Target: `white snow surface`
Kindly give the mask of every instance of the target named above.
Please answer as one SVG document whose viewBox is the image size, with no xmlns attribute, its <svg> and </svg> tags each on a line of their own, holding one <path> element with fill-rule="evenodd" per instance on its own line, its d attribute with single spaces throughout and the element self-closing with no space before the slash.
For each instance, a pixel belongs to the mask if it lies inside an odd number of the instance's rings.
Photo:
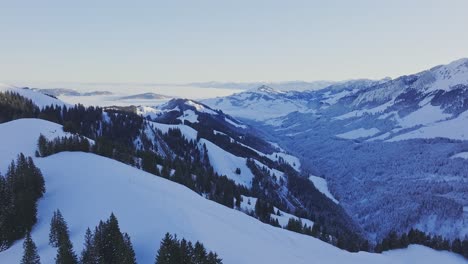
<svg viewBox="0 0 468 264">
<path fill-rule="evenodd" d="M 0 92 L 5 92 L 9 91 L 12 92 L 17 93 L 20 95 L 33 101 L 33 103 L 39 107 L 39 108 L 43 108 L 47 106 L 55 105 L 60 106 L 69 106 L 71 105 L 65 103 L 62 101 L 41 93 L 27 88 L 18 88 L 13 86 L 5 85 L 1 85 L 0 83 Z"/>
<path fill-rule="evenodd" d="M 373 115 L 383 113 L 387 108 L 393 104 L 393 100 L 388 101 L 388 102 L 376 107 L 368 109 L 356 110 L 347 113 L 333 118 L 333 119 L 342 120 L 350 118 L 359 117 L 360 117 L 366 114 Z"/>
<path fill-rule="evenodd" d="M 216 98 L 204 100 L 203 102 L 213 108 L 222 109 L 222 111 L 236 117 L 245 118 L 260 121 L 264 121 L 270 119 L 284 116 L 292 112 L 298 111 L 301 112 L 306 112 L 310 110 L 301 102 L 281 98 L 276 98 L 276 93 L 266 93 L 259 91 L 248 91 L 246 92 L 238 93 L 228 97 L 222 98 Z M 237 104 L 242 101 L 241 105 Z"/>
<path fill-rule="evenodd" d="M 199 112 L 201 112 L 213 115 L 217 115 L 218 113 L 202 105 L 191 100 L 189 100 L 185 103 L 188 105 L 195 107 L 195 109 Z"/>
<path fill-rule="evenodd" d="M 446 65 L 439 66 L 430 70 L 434 73 L 435 78 L 435 82 L 430 85 L 430 86 L 426 88 L 430 91 L 437 90 L 449 90 L 454 86 L 459 84 L 463 84 L 468 85 L 468 58 L 463 58 L 452 62 Z"/>
<path fill-rule="evenodd" d="M 441 121 L 433 123 L 410 132 L 400 135 L 393 137 L 387 141 L 394 141 L 410 139 L 419 138 L 435 138 L 440 137 L 453 139 L 464 140 L 468 139 L 468 111 L 465 111 L 456 118 L 445 121 Z"/>
<path fill-rule="evenodd" d="M 20 119 L 0 124 L 0 137 L 4 139 L 0 145 L 0 168 L 1 172 L 5 173 L 7 167 L 11 162 L 12 159 L 16 157 L 17 154 L 22 153 L 27 156 L 35 156 L 36 147 L 38 142 L 39 135 L 42 134 L 48 139 L 53 139 L 57 137 L 70 136 L 72 134 L 64 132 L 61 125 L 44 120 L 28 118 L 26 119 Z M 1 169 L 5 169 L 3 172 Z"/>
<path fill-rule="evenodd" d="M 335 136 L 346 139 L 355 139 L 369 137 L 373 136 L 379 133 L 380 131 L 379 129 L 375 128 L 366 129 L 362 128 L 357 129 L 353 130 L 352 130 Z"/>
<path fill-rule="evenodd" d="M 310 174 L 309 179 L 314 185 L 317 189 L 330 199 L 337 204 L 339 204 L 338 200 L 333 196 L 329 190 L 328 185 L 326 179 L 317 176 L 311 175 Z"/>
<path fill-rule="evenodd" d="M 426 125 L 430 124 L 447 119 L 452 116 L 449 114 L 443 113 L 443 111 L 440 107 L 434 106 L 430 104 L 426 104 L 426 105 L 419 109 L 404 117 L 399 120 L 399 124 L 403 127 L 411 127 L 419 125 Z"/>
<path fill-rule="evenodd" d="M 281 159 L 285 162 L 287 163 L 297 171 L 300 171 L 301 164 L 299 158 L 283 152 L 274 152 L 274 153 L 266 155 L 264 155 L 273 161 L 278 161 Z"/>
<path fill-rule="evenodd" d="M 468 152 L 461 152 L 459 153 L 458 153 L 452 156 L 451 158 L 459 158 L 468 159 Z"/>
<path fill-rule="evenodd" d="M 191 140 L 196 141 L 198 132 L 189 126 L 185 125 L 176 125 L 164 124 L 150 121 L 150 125 L 154 128 L 158 129 L 159 130 L 163 133 L 167 133 L 171 128 L 174 129 L 179 129 L 187 140 Z"/>
<path fill-rule="evenodd" d="M 234 155 L 224 150 L 218 146 L 211 142 L 205 139 L 200 139 L 199 144 L 201 147 L 205 143 L 207 150 L 210 163 L 215 171 L 220 175 L 224 175 L 238 184 L 241 184 L 250 187 L 252 183 L 253 175 L 251 171 L 246 164 L 247 159 L 240 157 Z M 240 175 L 235 173 L 235 172 L 238 167 L 241 171 Z"/>
<path fill-rule="evenodd" d="M 161 110 L 154 107 L 144 106 L 138 106 L 136 109 L 137 114 L 142 116 L 144 117 L 148 117 L 148 116 L 153 119 L 154 118 L 158 117 L 161 113 Z"/>
<path fill-rule="evenodd" d="M 185 110 L 181 116 L 176 119 L 178 119 L 182 121 L 183 124 L 185 120 L 191 123 L 198 123 L 198 115 L 192 110 Z"/>
<path fill-rule="evenodd" d="M 163 236 L 166 232 L 174 233 L 189 240 L 203 242 L 209 250 L 214 250 L 222 257 L 225 264 L 262 263 L 276 264 L 281 263 L 307 264 L 319 259 L 321 263 L 350 263 L 405 264 L 422 262 L 431 264 L 439 263 L 450 264 L 467 263 L 462 257 L 448 252 L 440 252 L 421 246 L 411 246 L 407 249 L 387 252 L 383 254 L 373 254 L 364 252 L 350 253 L 339 249 L 314 238 L 267 225 L 245 214 L 210 201 L 183 186 L 107 158 L 88 153 L 74 152 L 64 152 L 44 158 L 33 158 L 36 164 L 44 174 L 46 185 L 46 195 L 39 201 L 38 212 L 38 221 L 32 231 L 32 237 L 38 247 L 42 263 L 53 263 L 57 250 L 48 245 L 49 223 L 54 210 L 59 208 L 67 221 L 75 251 L 79 253 L 83 249 L 84 234 L 87 227 L 93 228 L 101 220 L 106 220 L 112 211 L 117 216 L 121 230 L 130 234 L 136 254 L 138 263 L 153 263 L 156 251 Z M 1 151 L 2 159 L 13 160 L 18 152 L 33 153 L 36 148 L 36 141 L 40 132 L 25 134 L 21 137 L 12 135 L 0 137 L 0 146 L 9 146 Z M 19 263 L 23 252 L 21 240 L 13 244 L 11 248 L 0 253 L 0 263 Z M 8 126 L 17 126 L 16 132 L 23 128 L 21 122 L 13 121 Z M 1 125 L 0 131 L 4 131 L 5 127 Z"/>
<path fill-rule="evenodd" d="M 247 128 L 247 126 L 239 123 L 237 123 L 226 117 L 225 116 L 225 121 L 236 127 L 243 128 L 243 129 Z"/>
</svg>

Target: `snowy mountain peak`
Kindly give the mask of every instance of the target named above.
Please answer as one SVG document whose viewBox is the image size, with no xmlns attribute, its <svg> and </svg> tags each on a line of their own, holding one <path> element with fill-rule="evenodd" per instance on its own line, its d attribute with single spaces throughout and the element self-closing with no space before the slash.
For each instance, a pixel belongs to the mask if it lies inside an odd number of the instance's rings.
<svg viewBox="0 0 468 264">
<path fill-rule="evenodd" d="M 447 91 L 458 85 L 468 85 L 468 58 L 463 58 L 452 62 L 446 65 L 440 65 L 433 68 L 428 71 L 430 73 L 430 77 L 432 77 L 433 83 L 426 89 L 430 91 L 435 90 L 443 90 Z M 425 76 L 426 74 L 422 75 Z"/>
<path fill-rule="evenodd" d="M 158 100 L 169 99 L 172 97 L 164 95 L 155 93 L 148 92 L 148 93 L 137 94 L 123 97 L 119 98 L 123 100 L 134 99 L 156 99 Z"/>
<path fill-rule="evenodd" d="M 253 91 L 262 93 L 273 94 L 278 94 L 282 93 L 282 92 L 271 87 L 266 85 L 262 85 L 252 90 Z"/>
<path fill-rule="evenodd" d="M 159 106 L 158 108 L 162 110 L 171 111 L 176 110 L 180 111 L 191 110 L 196 112 L 209 114 L 213 115 L 217 115 L 218 113 L 214 110 L 208 106 L 199 102 L 193 101 L 193 100 L 177 98 L 178 99 L 173 99 Z"/>
<path fill-rule="evenodd" d="M 465 67 L 463 68 L 468 68 L 468 58 L 460 58 L 460 59 L 453 61 L 450 63 L 446 65 L 442 65 L 445 66 L 447 68 L 455 70 L 459 69 Z"/>
</svg>

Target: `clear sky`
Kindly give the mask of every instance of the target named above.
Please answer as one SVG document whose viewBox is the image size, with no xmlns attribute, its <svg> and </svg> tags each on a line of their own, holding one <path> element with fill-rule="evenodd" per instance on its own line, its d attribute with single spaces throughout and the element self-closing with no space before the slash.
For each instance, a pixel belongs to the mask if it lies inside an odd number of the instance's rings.
<svg viewBox="0 0 468 264">
<path fill-rule="evenodd" d="M 463 57 L 468 57 L 468 0 L 399 0 L 259 1 L 252 0 L 130 1 L 81 0 L 77 1 L 19 0 L 12 1 L 0 0 L 0 81 L 45 82 L 146 82 L 179 83 L 199 81 L 238 81 L 339 80 L 355 78 L 371 78 L 394 77 L 415 72 Z"/>
</svg>

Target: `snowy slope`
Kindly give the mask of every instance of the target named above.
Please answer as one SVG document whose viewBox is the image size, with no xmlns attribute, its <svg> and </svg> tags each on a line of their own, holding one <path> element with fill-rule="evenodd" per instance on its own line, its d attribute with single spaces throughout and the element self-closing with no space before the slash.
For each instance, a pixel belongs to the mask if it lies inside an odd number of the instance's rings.
<svg viewBox="0 0 468 264">
<path fill-rule="evenodd" d="M 311 175 L 309 178 L 310 181 L 313 182 L 314 186 L 321 192 L 333 201 L 338 204 L 339 203 L 329 190 L 327 182 L 325 179 L 320 177 Z"/>
<path fill-rule="evenodd" d="M 352 254 L 338 249 L 317 239 L 266 225 L 249 216 L 205 199 L 185 187 L 110 159 L 88 153 L 72 152 L 64 152 L 45 158 L 36 158 L 35 162 L 44 174 L 47 192 L 39 202 L 38 221 L 32 232 L 32 236 L 36 243 L 43 263 L 54 263 L 55 250 L 48 245 L 49 222 L 54 210 L 60 208 L 69 225 L 72 241 L 77 252 L 81 251 L 85 229 L 97 225 L 99 220 L 107 218 L 112 211 L 118 218 L 121 229 L 130 234 L 139 263 L 152 263 L 159 243 L 165 232 L 175 233 L 192 241 L 200 240 L 211 250 L 216 251 L 224 260 L 225 264 L 260 263 L 312 263 L 315 259 L 323 263 L 414 263 L 420 261 L 427 263 L 467 263 L 462 257 L 446 252 L 439 252 L 419 246 L 412 246 L 408 249 L 391 252 L 380 255 L 361 252 Z M 32 153 L 37 146 L 31 141 L 39 136 L 31 133 L 26 140 L 30 144 L 19 144 L 26 138 L 12 137 L 0 137 L 0 145 L 4 146 L 7 141 L 11 141 L 8 151 L 12 154 L 15 150 Z M 22 254 L 22 241 L 18 241 L 9 249 L 0 253 L 0 263 L 18 263 Z M 18 130 L 22 129 L 21 122 L 13 121 L 9 126 L 18 126 Z M 2 158 L 14 158 L 15 154 L 10 157 L 4 154 Z"/>
<path fill-rule="evenodd" d="M 466 111 L 460 115 L 456 118 L 444 121 L 441 121 L 428 124 L 425 126 L 416 130 L 400 135 L 394 137 L 387 141 L 394 141 L 410 139 L 421 138 L 434 138 L 441 137 L 462 140 L 468 140 L 468 111 Z"/>
<path fill-rule="evenodd" d="M 302 161 L 301 169 L 312 171 L 327 178 L 329 185 L 340 200 L 340 204 L 368 234 L 370 239 L 380 239 L 392 230 L 406 231 L 411 227 L 421 227 L 426 232 L 442 235 L 452 239 L 458 236 L 464 237 L 468 228 L 468 215 L 460 209 L 467 206 L 467 162 L 454 154 L 466 151 L 468 142 L 468 59 L 465 58 L 416 73 L 378 81 L 361 80 L 339 83 L 319 90 L 298 92 L 250 91 L 205 102 L 212 107 L 219 108 L 228 114 L 244 117 L 243 122 L 261 131 L 267 140 L 275 141 Z M 437 215 L 438 220 L 436 224 L 431 216 Z M 395 199 L 394 193 L 402 194 Z"/>
<path fill-rule="evenodd" d="M 354 130 L 350 131 L 340 134 L 336 135 L 337 137 L 347 139 L 355 139 L 369 137 L 374 136 L 374 135 L 379 133 L 380 131 L 379 129 L 375 128 L 366 129 L 362 128 L 361 128 Z"/>
<path fill-rule="evenodd" d="M 209 99 L 203 100 L 203 102 L 213 108 L 220 109 L 229 114 L 238 117 L 262 121 L 273 118 L 280 117 L 292 112 L 299 111 L 305 112 L 307 109 L 304 102 L 289 98 L 288 93 L 276 90 L 264 85 L 257 88 L 229 96 L 230 97 Z"/>
<path fill-rule="evenodd" d="M 12 92 L 17 93 L 26 98 L 30 99 L 40 108 L 42 108 L 46 106 L 55 105 L 62 106 L 69 105 L 62 101 L 54 98 L 33 90 L 26 88 L 19 88 L 12 86 L 4 85 L 0 84 L 0 92 L 4 92 L 8 91 Z"/>
<path fill-rule="evenodd" d="M 5 169 L 14 157 L 21 152 L 28 156 L 34 156 L 38 140 L 40 134 L 43 134 L 46 138 L 51 139 L 58 137 L 69 136 L 72 134 L 63 132 L 62 125 L 39 119 L 21 119 L 10 122 L 0 124 L 0 137 L 4 139 L 0 145 L 0 172 L 6 173 Z"/>
<path fill-rule="evenodd" d="M 173 125 L 165 124 L 154 122 L 149 121 L 151 126 L 156 129 L 160 130 L 163 134 L 167 133 L 170 129 L 179 129 L 184 136 L 187 140 L 192 140 L 196 141 L 197 137 L 197 131 L 190 127 L 186 125 Z"/>
<path fill-rule="evenodd" d="M 303 222 L 302 223 L 308 225 L 306 226 L 312 227 L 314 224 L 314 222 L 308 219 L 298 217 L 280 210 L 278 208 L 274 207 L 274 214 L 270 214 L 271 218 L 273 219 L 277 219 L 280 226 L 285 227 L 287 226 L 289 219 L 299 219 Z M 242 201 L 240 205 L 240 210 L 247 213 L 248 214 L 255 211 L 256 201 L 257 203 L 258 198 L 252 197 L 250 197 L 242 195 Z M 277 215 L 277 212 L 280 212 L 280 215 Z"/>
<path fill-rule="evenodd" d="M 224 175 L 236 182 L 237 184 L 241 184 L 246 186 L 251 187 L 253 177 L 254 177 L 251 171 L 246 164 L 247 160 L 246 158 L 238 157 L 226 151 L 209 141 L 204 139 L 200 139 L 199 144 L 201 146 L 206 145 L 207 150 L 210 163 L 215 171 L 220 175 Z M 238 167 L 241 171 L 240 175 L 235 173 L 235 172 Z"/>
</svg>

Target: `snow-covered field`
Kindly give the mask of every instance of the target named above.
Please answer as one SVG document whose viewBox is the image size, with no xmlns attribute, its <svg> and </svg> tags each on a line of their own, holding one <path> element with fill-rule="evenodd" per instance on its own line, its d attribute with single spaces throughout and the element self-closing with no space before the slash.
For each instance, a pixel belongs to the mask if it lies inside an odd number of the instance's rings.
<svg viewBox="0 0 468 264">
<path fill-rule="evenodd" d="M 113 160 L 92 154 L 76 152 L 64 152 L 45 158 L 35 158 L 35 162 L 45 176 L 47 193 L 39 202 L 38 221 L 32 232 L 32 236 L 36 243 L 43 263 L 54 263 L 55 249 L 48 245 L 49 222 L 54 210 L 59 208 L 67 221 L 71 232 L 71 238 L 77 253 L 81 250 L 86 227 L 93 227 L 114 212 L 118 218 L 121 229 L 131 236 L 139 263 L 153 263 L 159 243 L 165 232 L 175 233 L 192 241 L 200 240 L 211 250 L 216 251 L 224 260 L 224 264 L 261 263 L 352 263 L 383 263 L 387 264 L 402 263 L 440 263 L 449 264 L 467 263 L 462 257 L 446 252 L 440 252 L 420 246 L 412 246 L 408 249 L 393 251 L 382 254 L 361 253 L 348 253 L 314 238 L 266 225 L 251 217 L 208 200 L 202 197 L 183 186 L 159 177 L 149 174 Z M 1 158 L 8 160 L 15 158 L 16 152 L 33 153 L 36 148 L 36 141 L 41 130 L 54 131 L 58 126 L 45 121 L 18 120 L 0 125 L 0 130 L 3 134 L 0 138 Z M 22 241 L 18 241 L 9 249 L 0 253 L 0 263 L 18 263 L 22 255 Z M 15 136 L 18 131 L 25 129 L 24 122 L 34 123 L 27 127 L 33 132 L 20 136 Z M 5 170 L 5 165 L 0 169 Z"/>
</svg>

